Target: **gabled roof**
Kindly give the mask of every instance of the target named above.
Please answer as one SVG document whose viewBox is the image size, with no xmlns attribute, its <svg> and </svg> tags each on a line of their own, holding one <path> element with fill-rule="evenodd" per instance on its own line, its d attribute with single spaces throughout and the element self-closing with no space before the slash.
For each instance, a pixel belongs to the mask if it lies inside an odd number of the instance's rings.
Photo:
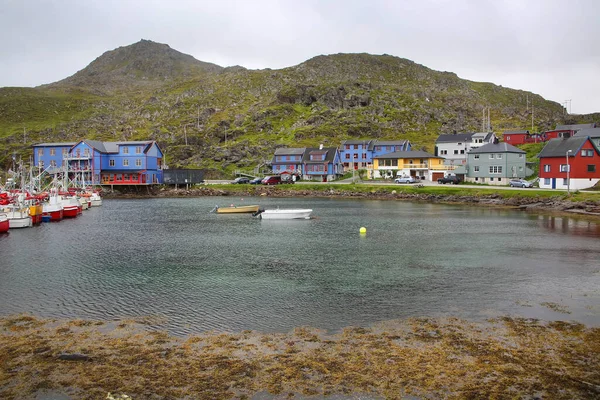
<svg viewBox="0 0 600 400">
<path fill-rule="evenodd" d="M 443 158 L 434 155 L 430 153 L 423 151 L 398 151 L 394 152 L 381 155 L 373 158 L 380 159 L 396 159 L 419 158 Z"/>
<path fill-rule="evenodd" d="M 106 153 L 108 152 L 105 146 L 105 142 L 94 140 L 89 140 L 85 139 L 80 142 L 83 142 L 87 144 L 94 149 L 97 150 L 102 153 Z"/>
<path fill-rule="evenodd" d="M 529 134 L 529 131 L 527 130 L 514 130 L 510 131 L 505 131 L 504 130 L 503 135 L 520 134 Z"/>
<path fill-rule="evenodd" d="M 443 143 L 464 142 L 471 141 L 471 139 L 473 135 L 473 133 L 457 133 L 455 134 L 443 134 L 438 137 L 436 141 L 436 143 Z"/>
<path fill-rule="evenodd" d="M 577 137 L 588 136 L 593 138 L 597 138 L 600 137 L 600 128 L 586 128 L 578 131 L 574 136 Z"/>
<path fill-rule="evenodd" d="M 342 147 L 344 145 L 365 144 L 369 144 L 374 141 L 372 140 L 374 139 L 369 139 L 367 140 L 346 140 L 341 142 Z"/>
<path fill-rule="evenodd" d="M 279 155 L 303 155 L 306 149 L 307 148 L 277 148 L 274 153 L 276 156 Z"/>
<path fill-rule="evenodd" d="M 588 124 L 583 124 L 563 125 L 557 125 L 555 129 L 556 130 L 578 130 L 588 128 L 594 128 L 596 127 L 596 123 L 586 123 Z"/>
<path fill-rule="evenodd" d="M 55 147 L 59 146 L 64 147 L 71 147 L 75 145 L 77 143 L 75 142 L 64 142 L 62 143 L 59 142 L 55 143 L 46 143 L 36 144 L 31 147 Z"/>
<path fill-rule="evenodd" d="M 475 149 L 473 149 L 468 152 L 469 154 L 488 153 L 520 153 L 525 154 L 526 152 L 510 144 L 503 142 L 497 143 L 489 143 Z"/>
<path fill-rule="evenodd" d="M 334 162 L 336 153 L 338 148 L 332 147 L 328 148 L 321 148 L 323 149 L 315 148 L 306 148 L 306 152 L 304 153 L 303 162 L 306 163 L 317 163 L 330 162 Z M 310 154 L 320 154 L 326 153 L 325 160 L 310 160 Z"/>
<path fill-rule="evenodd" d="M 550 140 L 538 155 L 538 158 L 547 157 L 566 157 L 567 151 L 571 150 L 571 155 L 576 155 L 581 148 L 585 142 L 589 140 L 587 136 L 582 136 L 578 137 L 574 136 L 567 139 L 561 139 L 559 138 Z M 598 149 L 594 146 L 594 147 L 598 153 Z"/>
</svg>

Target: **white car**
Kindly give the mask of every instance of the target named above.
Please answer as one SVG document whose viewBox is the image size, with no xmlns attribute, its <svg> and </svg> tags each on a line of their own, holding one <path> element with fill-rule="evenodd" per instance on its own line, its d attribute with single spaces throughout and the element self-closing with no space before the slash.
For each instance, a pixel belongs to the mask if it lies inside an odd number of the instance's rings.
<svg viewBox="0 0 600 400">
<path fill-rule="evenodd" d="M 395 179 L 395 183 L 407 183 L 411 184 L 416 182 L 415 178 L 411 176 L 402 176 L 404 177 L 399 177 Z"/>
</svg>

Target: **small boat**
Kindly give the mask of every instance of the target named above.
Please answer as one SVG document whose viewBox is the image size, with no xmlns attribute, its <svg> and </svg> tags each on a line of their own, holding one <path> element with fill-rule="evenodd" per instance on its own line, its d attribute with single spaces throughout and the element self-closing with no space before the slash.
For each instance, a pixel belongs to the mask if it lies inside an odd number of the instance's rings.
<svg viewBox="0 0 600 400">
<path fill-rule="evenodd" d="M 229 207 L 215 207 L 216 212 L 220 214 L 237 213 L 255 213 L 259 211 L 259 205 L 237 206 L 233 206 L 233 205 Z"/>
<path fill-rule="evenodd" d="M 95 192 L 92 192 L 89 198 L 92 207 L 102 206 L 102 199 L 99 193 Z"/>
<path fill-rule="evenodd" d="M 309 219 L 313 209 L 269 209 L 267 210 L 262 210 L 254 214 L 254 215 L 263 219 L 277 219 L 281 220 L 298 219 Z"/>
<path fill-rule="evenodd" d="M 5 213 L 0 213 L 0 234 L 8 232 L 10 226 L 9 222 L 8 217 Z"/>
</svg>

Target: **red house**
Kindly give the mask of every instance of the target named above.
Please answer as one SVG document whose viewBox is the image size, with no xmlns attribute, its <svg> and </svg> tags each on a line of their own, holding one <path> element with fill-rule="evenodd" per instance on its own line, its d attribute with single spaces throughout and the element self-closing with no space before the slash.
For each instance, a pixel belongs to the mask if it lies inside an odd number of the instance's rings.
<svg viewBox="0 0 600 400">
<path fill-rule="evenodd" d="M 587 124 L 563 125 L 557 125 L 555 130 L 548 131 L 544 132 L 548 140 L 557 138 L 561 138 L 565 139 L 574 136 L 579 130 L 583 129 L 594 128 L 596 127 L 596 123 L 591 123 Z"/>
<path fill-rule="evenodd" d="M 539 188 L 558 189 L 570 189 L 574 190 L 585 189 L 593 186 L 600 181 L 600 149 L 591 141 L 589 137 L 584 137 L 571 137 L 567 139 L 554 139 L 549 141 L 537 157 L 540 159 L 540 170 L 539 175 L 540 181 Z"/>
<path fill-rule="evenodd" d="M 536 133 L 530 134 L 530 132 L 526 130 L 518 130 L 516 131 L 507 131 L 503 132 L 503 141 L 512 145 L 518 145 L 528 143 L 535 143 L 544 142 L 548 140 L 545 133 Z"/>
</svg>

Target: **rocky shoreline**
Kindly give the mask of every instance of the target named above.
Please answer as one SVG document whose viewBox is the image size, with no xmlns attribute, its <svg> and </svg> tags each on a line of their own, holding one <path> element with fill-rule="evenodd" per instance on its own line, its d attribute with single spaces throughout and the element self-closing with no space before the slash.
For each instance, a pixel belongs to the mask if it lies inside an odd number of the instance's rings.
<svg viewBox="0 0 600 400">
<path fill-rule="evenodd" d="M 381 200 L 400 200 L 433 203 L 454 204 L 505 207 L 537 212 L 564 212 L 600 218 L 600 201 L 572 201 L 565 196 L 539 197 L 530 197 L 522 196 L 504 197 L 497 193 L 493 194 L 467 194 L 463 195 L 422 193 L 411 191 L 393 190 L 375 187 L 369 191 L 334 188 L 320 190 L 304 189 L 283 189 L 279 187 L 253 187 L 247 190 L 228 190 L 221 187 L 215 188 L 208 186 L 198 188 L 188 189 L 176 189 L 156 188 L 145 191 L 120 191 L 116 190 L 103 193 L 104 198 L 140 198 L 157 197 L 161 198 L 178 197 L 228 196 L 302 197 L 329 198 L 347 198 Z"/>
</svg>

